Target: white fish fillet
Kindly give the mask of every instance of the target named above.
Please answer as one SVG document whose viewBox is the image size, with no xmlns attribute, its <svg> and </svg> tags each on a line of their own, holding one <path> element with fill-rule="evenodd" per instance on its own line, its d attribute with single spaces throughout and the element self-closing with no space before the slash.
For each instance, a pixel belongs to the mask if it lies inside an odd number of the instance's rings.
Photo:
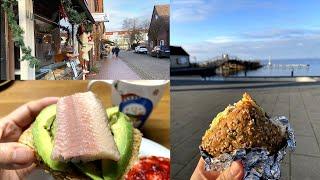
<svg viewBox="0 0 320 180">
<path fill-rule="evenodd" d="M 54 141 L 54 146 L 51 159 L 66 162 L 70 161 L 75 162 L 81 161 L 85 162 L 103 159 L 108 159 L 116 161 L 120 160 L 120 155 L 111 132 L 108 122 L 105 110 L 100 100 L 91 92 L 80 93 L 70 96 L 61 98 L 57 104 L 56 131 Z"/>
</svg>

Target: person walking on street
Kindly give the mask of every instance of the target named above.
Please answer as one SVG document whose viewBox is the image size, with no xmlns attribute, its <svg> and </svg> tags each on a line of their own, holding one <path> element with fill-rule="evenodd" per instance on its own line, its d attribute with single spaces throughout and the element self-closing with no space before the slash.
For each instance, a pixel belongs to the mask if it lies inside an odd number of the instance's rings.
<svg viewBox="0 0 320 180">
<path fill-rule="evenodd" d="M 113 47 L 112 50 L 112 56 L 116 55 L 115 54 L 115 47 Z"/>
<path fill-rule="evenodd" d="M 120 49 L 117 45 L 115 49 L 116 58 L 118 58 L 120 51 Z"/>
</svg>

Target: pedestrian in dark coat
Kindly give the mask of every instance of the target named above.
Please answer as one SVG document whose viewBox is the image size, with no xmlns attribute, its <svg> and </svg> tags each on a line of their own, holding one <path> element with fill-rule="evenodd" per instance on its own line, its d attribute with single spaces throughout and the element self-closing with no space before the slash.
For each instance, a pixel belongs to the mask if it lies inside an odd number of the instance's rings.
<svg viewBox="0 0 320 180">
<path fill-rule="evenodd" d="M 118 46 L 115 48 L 115 52 L 117 59 L 118 57 L 120 52 L 120 48 Z"/>
<path fill-rule="evenodd" d="M 112 50 L 112 54 L 114 57 L 115 53 L 115 48 L 113 46 Z"/>
</svg>

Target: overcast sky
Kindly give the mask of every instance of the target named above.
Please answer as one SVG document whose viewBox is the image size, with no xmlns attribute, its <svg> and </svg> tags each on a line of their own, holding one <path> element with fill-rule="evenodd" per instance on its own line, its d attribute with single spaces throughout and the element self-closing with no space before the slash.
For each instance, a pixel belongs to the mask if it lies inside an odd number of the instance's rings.
<svg viewBox="0 0 320 180">
<path fill-rule="evenodd" d="M 169 4 L 170 0 L 145 0 L 141 1 L 131 0 L 104 0 L 105 11 L 109 16 L 110 22 L 106 24 L 107 31 L 120 30 L 122 29 L 123 20 L 127 18 L 132 18 L 137 17 L 143 19 L 141 20 L 150 19 L 151 21 L 151 17 L 154 5 L 161 4 Z"/>
<path fill-rule="evenodd" d="M 171 45 L 182 45 L 192 56 L 196 56 L 198 60 L 203 60 L 226 53 L 243 58 L 255 58 L 266 59 L 270 56 L 274 59 L 303 58 L 320 58 L 320 0 L 314 0 L 302 1 L 300 0 L 171 0 Z"/>
</svg>

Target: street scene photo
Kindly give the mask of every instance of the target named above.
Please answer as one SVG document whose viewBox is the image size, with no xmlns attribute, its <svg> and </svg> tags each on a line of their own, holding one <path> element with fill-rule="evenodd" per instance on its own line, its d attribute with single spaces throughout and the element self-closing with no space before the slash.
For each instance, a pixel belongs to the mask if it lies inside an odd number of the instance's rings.
<svg viewBox="0 0 320 180">
<path fill-rule="evenodd" d="M 170 58 L 170 5 L 168 0 L 153 0 L 142 4 L 127 0 L 116 1 L 96 0 L 60 0 L 56 1 L 34 0 L 1 0 L 1 27 L 0 80 L 85 80 L 104 79 L 117 80 L 124 79 L 133 80 L 142 79 L 146 80 L 153 79 L 169 79 Z"/>
</svg>

